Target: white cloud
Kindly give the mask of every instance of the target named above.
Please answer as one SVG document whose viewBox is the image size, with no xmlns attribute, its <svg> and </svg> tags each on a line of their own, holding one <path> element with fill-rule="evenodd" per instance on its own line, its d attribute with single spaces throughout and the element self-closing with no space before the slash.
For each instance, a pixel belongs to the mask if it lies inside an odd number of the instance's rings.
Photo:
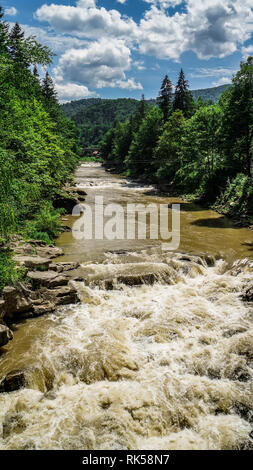
<svg viewBox="0 0 253 470">
<path fill-rule="evenodd" d="M 238 49 L 238 45 L 243 43 L 250 38 L 253 28 L 253 6 L 251 0 L 212 0 L 186 0 L 186 10 L 182 13 L 177 12 L 171 16 L 168 12 L 153 5 L 146 13 L 140 24 L 140 49 L 142 53 L 146 53 L 157 56 L 161 58 L 169 58 L 177 60 L 183 52 L 190 50 L 194 51 L 200 59 L 209 59 L 212 57 L 217 57 L 222 58 L 233 53 Z"/>
<path fill-rule="evenodd" d="M 253 56 L 253 45 L 247 47 L 243 47 L 241 52 L 242 52 L 243 59 L 246 60 L 249 56 Z"/>
<path fill-rule="evenodd" d="M 136 83 L 134 78 L 130 78 L 124 81 L 122 80 L 119 81 L 116 81 L 113 87 L 118 87 L 122 89 L 135 90 L 143 90 L 143 87 L 141 83 Z"/>
<path fill-rule="evenodd" d="M 193 72 L 189 74 L 189 77 L 192 78 L 206 77 L 210 78 L 215 77 L 221 77 L 223 76 L 228 77 L 226 76 L 232 77 L 233 74 L 236 73 L 237 69 L 235 68 L 217 67 L 215 68 L 199 68 L 197 69 Z"/>
<path fill-rule="evenodd" d="M 166 7 L 184 3 L 179 0 L 145 0 L 149 6 L 139 24 L 134 23 L 133 19 L 121 14 L 116 10 L 108 10 L 103 7 L 97 7 L 95 0 L 79 0 L 75 6 L 44 4 L 38 9 L 35 15 L 38 20 L 47 21 L 55 31 L 66 33 L 85 38 L 94 39 L 101 37 L 124 39 L 129 45 L 134 40 L 138 45 L 140 52 L 161 58 L 178 60 L 183 52 L 191 50 L 195 52 L 200 59 L 208 59 L 212 57 L 222 58 L 235 52 L 239 46 L 249 39 L 253 30 L 253 9 L 252 0 L 185 0 L 183 12 L 172 12 Z"/>
<path fill-rule="evenodd" d="M 61 102 L 66 102 L 68 101 L 81 99 L 89 97 L 96 95 L 95 93 L 90 92 L 86 86 L 76 85 L 78 84 L 70 83 L 60 84 L 56 82 L 55 85 L 56 90 L 58 94 L 58 96 Z"/>
<path fill-rule="evenodd" d="M 213 82 L 213 86 L 219 86 L 227 84 L 230 84 L 232 81 L 231 77 L 222 77 L 217 81 Z"/>
<path fill-rule="evenodd" d="M 132 39 L 137 35 L 137 24 L 130 18 L 124 17 L 116 10 L 107 10 L 103 7 L 97 8 L 92 0 L 80 0 L 76 6 L 57 5 L 53 4 L 49 5 L 44 4 L 36 11 L 35 16 L 39 21 L 47 21 L 55 31 L 73 34 L 80 37 L 93 38 L 97 39 L 99 37 L 116 37 Z"/>
<path fill-rule="evenodd" d="M 135 83 L 133 79 L 126 80 L 125 72 L 131 68 L 131 53 L 129 48 L 125 45 L 124 41 L 113 39 L 109 42 L 104 38 L 99 41 L 88 43 L 86 47 L 81 49 L 71 49 L 65 52 L 60 58 L 59 63 L 54 72 L 57 82 L 65 81 L 72 82 L 77 82 L 87 86 L 91 86 L 97 89 L 107 87 L 117 87 L 131 89 L 140 89 L 141 85 Z"/>
<path fill-rule="evenodd" d="M 159 7 L 163 8 L 175 7 L 183 3 L 184 0 L 144 0 L 146 3 L 161 6 Z"/>
<path fill-rule="evenodd" d="M 106 87 L 118 87 L 132 89 L 141 89 L 142 85 L 126 75 L 133 66 L 138 70 L 144 70 L 145 65 L 140 61 L 131 62 L 131 52 L 134 48 L 141 54 L 154 56 L 161 59 L 171 59 L 178 62 L 182 54 L 187 51 L 194 51 L 199 59 L 222 58 L 229 56 L 240 48 L 244 57 L 250 49 L 241 46 L 250 38 L 253 31 L 253 7 L 252 0 L 143 0 L 148 7 L 138 25 L 132 18 L 123 15 L 115 9 L 108 9 L 97 6 L 96 0 L 78 0 L 74 6 L 57 4 L 44 4 L 36 11 L 35 16 L 38 20 L 49 23 L 50 32 L 43 33 L 46 37 L 43 42 L 52 44 L 55 50 L 64 51 L 55 70 L 55 75 L 58 81 L 70 83 L 77 83 L 83 86 L 99 88 Z M 234 70 L 209 71 L 219 81 L 230 80 Z M 178 12 L 170 8 L 182 4 L 184 8 Z M 124 4 L 126 0 L 117 0 L 118 3 Z"/>
<path fill-rule="evenodd" d="M 79 48 L 83 47 L 87 44 L 87 40 L 77 38 L 75 37 L 61 34 L 57 34 L 51 31 L 46 28 L 45 29 L 24 24 L 21 24 L 21 28 L 24 30 L 26 37 L 31 36 L 35 36 L 39 42 L 51 48 L 55 52 L 61 52 L 65 51 L 70 48 Z M 15 23 L 10 23 L 11 28 Z"/>
<path fill-rule="evenodd" d="M 6 15 L 11 16 L 16 16 L 16 15 L 18 12 L 16 8 L 14 7 L 8 7 L 10 8 L 6 8 L 4 12 L 5 12 Z"/>
<path fill-rule="evenodd" d="M 145 70 L 146 70 L 146 68 L 144 64 L 144 61 L 142 60 L 137 60 L 133 62 L 133 66 L 138 70 L 140 71 Z"/>
</svg>

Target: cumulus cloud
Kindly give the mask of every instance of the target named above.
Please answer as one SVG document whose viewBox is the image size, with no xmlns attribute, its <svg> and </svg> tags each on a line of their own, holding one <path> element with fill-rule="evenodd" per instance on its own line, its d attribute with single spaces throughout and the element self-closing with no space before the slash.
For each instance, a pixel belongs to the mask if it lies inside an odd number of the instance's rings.
<svg viewBox="0 0 253 470">
<path fill-rule="evenodd" d="M 243 59 L 246 60 L 249 56 L 253 56 L 253 45 L 251 45 L 247 47 L 243 47 L 241 52 L 242 52 Z"/>
<path fill-rule="evenodd" d="M 14 7 L 10 7 L 5 9 L 5 14 L 9 16 L 16 16 L 16 15 L 18 12 L 16 8 Z"/>
<path fill-rule="evenodd" d="M 58 94 L 58 96 L 61 102 L 66 102 L 68 101 L 82 99 L 96 95 L 95 93 L 89 91 L 87 87 L 72 83 L 70 83 L 60 84 L 56 82 L 55 87 Z"/>
<path fill-rule="evenodd" d="M 35 16 L 39 21 L 46 21 L 58 32 L 70 33 L 80 37 L 92 38 L 105 37 L 124 37 L 129 39 L 135 37 L 138 29 L 136 23 L 130 18 L 124 17 L 116 10 L 107 10 L 103 7 L 97 8 L 93 0 L 80 0 L 76 6 L 71 6 L 51 4 L 51 5 L 44 4 L 36 11 Z"/>
<path fill-rule="evenodd" d="M 71 36 L 61 34 L 57 34 L 51 31 L 46 28 L 45 29 L 37 27 L 24 24 L 21 24 L 21 27 L 24 31 L 26 37 L 35 36 L 39 42 L 51 48 L 55 52 L 61 52 L 65 51 L 70 48 L 79 48 L 83 47 L 87 44 L 86 40 L 78 38 Z M 10 23 L 10 26 L 13 27 L 15 23 Z"/>
<path fill-rule="evenodd" d="M 121 88 L 134 89 L 140 89 L 141 85 L 136 83 L 131 79 L 126 80 L 125 72 L 131 68 L 131 53 L 129 48 L 125 45 L 124 41 L 114 39 L 109 42 L 105 39 L 87 44 L 87 47 L 80 49 L 71 49 L 67 51 L 60 57 L 58 66 L 54 70 L 55 77 L 58 82 L 65 80 L 71 82 L 77 82 L 88 86 L 92 86 L 96 88 L 113 87 L 117 86 Z"/>
<path fill-rule="evenodd" d="M 183 2 L 179 0 L 145 0 L 149 6 L 139 24 L 134 23 L 133 19 L 121 14 L 116 10 L 108 10 L 103 7 L 97 7 L 95 0 L 79 0 L 75 6 L 58 5 L 52 4 L 48 5 L 44 4 L 36 11 L 36 18 L 41 21 L 47 21 L 55 31 L 73 34 L 73 35 L 92 39 L 102 37 L 123 39 L 128 42 L 135 40 L 141 53 L 153 55 L 160 58 L 178 60 L 183 52 L 190 50 L 194 51 L 200 59 L 208 59 L 212 57 L 222 58 L 236 51 L 239 45 L 249 39 L 253 30 L 253 9 L 252 0 L 201 0 L 187 0 Z M 180 12 L 171 12 L 167 7 L 174 6 L 184 2 L 184 10 Z"/>
<path fill-rule="evenodd" d="M 145 14 L 140 24 L 141 33 L 140 52 L 155 55 L 161 58 L 169 58 L 177 60 L 183 52 L 191 50 L 195 52 L 200 59 L 209 59 L 213 57 L 217 57 L 222 58 L 231 54 L 238 49 L 238 45 L 243 43 L 250 38 L 253 28 L 253 9 L 252 2 L 245 0 L 234 0 L 233 4 L 231 0 L 187 0 L 185 5 L 186 9 L 183 13 L 176 13 L 171 15 L 163 9 L 153 5 Z"/>
<path fill-rule="evenodd" d="M 70 83 L 76 82 L 83 86 L 100 88 L 105 87 L 118 87 L 130 89 L 141 89 L 142 85 L 126 75 L 132 67 L 138 70 L 144 70 L 144 65 L 139 61 L 131 62 L 131 53 L 133 49 L 144 55 L 150 55 L 162 59 L 172 59 L 177 63 L 184 52 L 193 51 L 199 59 L 222 58 L 229 56 L 240 48 L 245 57 L 249 50 L 242 45 L 250 38 L 253 31 L 253 7 L 252 0 L 142 0 L 147 4 L 147 8 L 138 24 L 131 18 L 114 9 L 108 9 L 98 6 L 95 0 L 78 0 L 74 6 L 57 4 L 44 4 L 36 11 L 35 16 L 39 21 L 48 23 L 50 30 L 48 41 L 56 39 L 54 49 L 60 50 L 61 40 L 63 53 L 55 70 L 55 75 L 58 81 Z M 212 75 L 220 81 L 231 79 L 232 74 L 226 71 L 222 74 Z M 178 12 L 172 8 L 181 4 L 183 8 Z M 124 4 L 125 0 L 115 0 L 115 4 L 119 3 Z"/>
</svg>

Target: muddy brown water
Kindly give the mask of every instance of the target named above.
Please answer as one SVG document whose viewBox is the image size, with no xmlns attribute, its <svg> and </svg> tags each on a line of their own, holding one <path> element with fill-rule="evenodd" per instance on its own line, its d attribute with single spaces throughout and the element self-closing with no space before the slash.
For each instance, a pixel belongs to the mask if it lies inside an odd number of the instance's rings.
<svg viewBox="0 0 253 470">
<path fill-rule="evenodd" d="M 64 307 L 54 314 L 25 322 L 15 326 L 14 340 L 0 352 L 0 375 L 4 376 L 8 371 L 29 366 L 38 367 L 42 372 L 42 377 L 35 374 L 26 388 L 9 394 L 0 394 L 0 449 L 239 449 L 252 447 L 253 349 L 253 306 L 242 302 L 240 295 L 244 286 L 252 282 L 252 255 L 253 237 L 251 231 L 234 227 L 231 221 L 213 212 L 192 204 L 183 203 L 181 207 L 181 244 L 176 253 L 161 251 L 161 240 L 138 240 L 90 241 L 76 240 L 70 231 L 62 234 L 57 243 L 66 250 L 62 261 L 80 261 L 80 272 L 87 282 L 78 284 L 82 301 L 80 305 Z M 79 168 L 76 176 L 78 185 L 87 191 L 86 203 L 94 207 L 95 196 L 103 196 L 105 204 L 149 203 L 168 204 L 181 201 L 155 196 L 152 188 L 138 185 L 119 176 L 108 174 L 99 165 L 87 164 Z M 142 285 L 127 285 L 124 280 L 141 279 Z M 71 226 L 77 219 L 69 215 L 64 224 Z M 182 252 L 197 256 L 193 263 Z"/>
</svg>

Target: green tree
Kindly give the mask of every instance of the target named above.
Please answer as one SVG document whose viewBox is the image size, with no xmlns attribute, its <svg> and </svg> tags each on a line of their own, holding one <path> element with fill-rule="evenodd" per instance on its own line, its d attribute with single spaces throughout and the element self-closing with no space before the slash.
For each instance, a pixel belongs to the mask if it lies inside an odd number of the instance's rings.
<svg viewBox="0 0 253 470">
<path fill-rule="evenodd" d="M 53 80 L 47 71 L 45 77 L 42 81 L 42 92 L 45 100 L 47 104 L 55 104 L 57 101 L 57 94 Z"/>
<path fill-rule="evenodd" d="M 166 124 L 165 124 L 163 132 L 158 141 L 154 154 L 154 159 L 157 171 L 156 172 L 157 179 L 160 180 L 170 182 L 174 179 L 176 173 L 182 165 L 182 141 L 184 129 L 184 122 L 185 120 L 182 111 L 175 111 L 169 118 Z"/>
<path fill-rule="evenodd" d="M 172 104 L 173 90 L 172 83 L 169 78 L 167 74 L 162 83 L 162 84 L 157 101 L 159 106 L 163 113 L 164 118 L 164 122 L 166 122 L 172 110 Z"/>
<path fill-rule="evenodd" d="M 156 107 L 152 107 L 147 113 L 142 121 L 138 130 L 133 136 L 133 138 L 128 155 L 125 161 L 126 167 L 132 175 L 149 177 L 153 174 L 153 170 L 152 166 L 153 162 L 153 153 L 157 144 L 158 139 L 161 133 L 163 122 L 163 116 L 161 110 Z"/>
<path fill-rule="evenodd" d="M 185 77 L 183 70 L 182 68 L 179 75 L 179 77 L 178 82 L 176 86 L 173 107 L 173 111 L 181 110 L 186 117 L 190 117 L 192 115 L 193 107 L 193 98 L 191 93 L 189 90 L 189 84 Z"/>
<path fill-rule="evenodd" d="M 252 173 L 253 143 L 253 57 L 249 57 L 247 61 L 241 63 L 240 71 L 235 76 L 232 81 L 232 86 L 221 98 L 220 102 L 223 112 L 223 118 L 222 133 L 224 154 L 225 154 L 226 165 L 231 174 L 234 175 L 239 172 L 244 173 L 250 177 Z"/>
</svg>

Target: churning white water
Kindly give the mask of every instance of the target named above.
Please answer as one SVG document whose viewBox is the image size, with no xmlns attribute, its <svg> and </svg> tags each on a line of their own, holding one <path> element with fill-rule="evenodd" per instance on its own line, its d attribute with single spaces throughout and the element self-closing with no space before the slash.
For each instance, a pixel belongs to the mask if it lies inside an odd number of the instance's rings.
<svg viewBox="0 0 253 470">
<path fill-rule="evenodd" d="M 253 307 L 240 299 L 243 287 L 252 282 L 253 266 L 248 260 L 235 261 L 216 259 L 212 256 L 189 256 L 178 253 L 163 253 L 157 245 L 137 250 L 105 253 L 100 261 L 84 260 L 80 269 L 87 282 L 78 283 L 82 304 L 63 308 L 53 315 L 30 321 L 18 329 L 12 347 L 0 361 L 0 367 L 6 370 L 17 361 L 19 365 L 33 365 L 36 373 L 32 374 L 29 388 L 6 394 L 0 394 L 0 449 L 88 449 L 241 449 L 252 448 L 253 392 Z M 72 240 L 68 254 L 70 260 L 74 244 Z M 15 357 L 16 352 L 22 352 L 22 358 Z"/>
</svg>

